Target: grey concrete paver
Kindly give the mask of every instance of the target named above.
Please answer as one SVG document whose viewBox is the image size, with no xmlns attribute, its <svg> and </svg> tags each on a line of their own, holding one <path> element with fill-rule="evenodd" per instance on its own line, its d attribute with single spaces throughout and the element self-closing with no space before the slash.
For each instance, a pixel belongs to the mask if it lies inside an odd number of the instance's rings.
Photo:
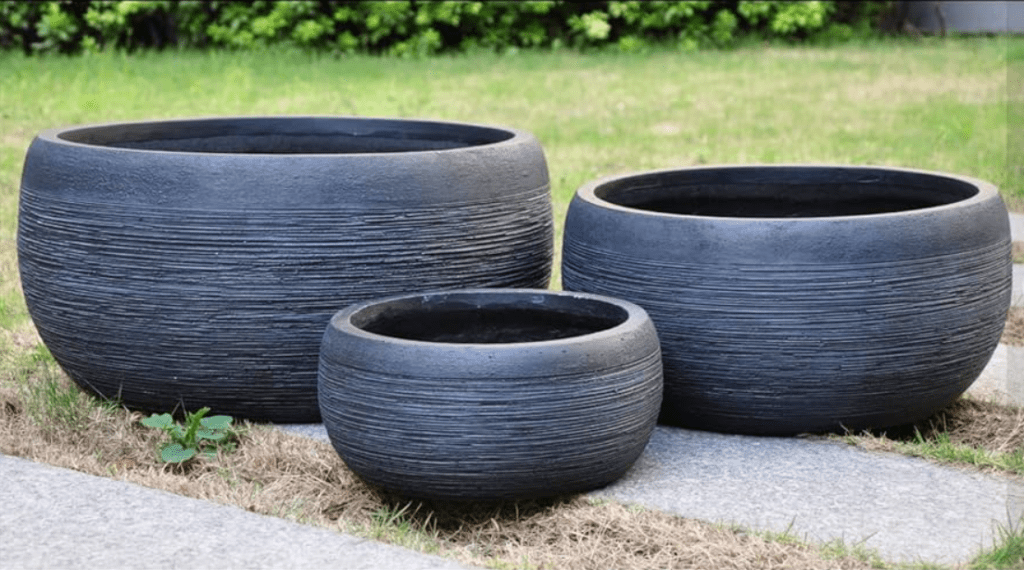
<svg viewBox="0 0 1024 570">
<path fill-rule="evenodd" d="M 1024 306 L 1024 265 L 1014 265 L 1012 276 L 1012 288 L 1011 305 L 1016 306 Z M 1011 239 L 1014 241 L 1024 242 L 1024 214 L 1010 212 L 1009 216 L 1011 235 Z"/>
<path fill-rule="evenodd" d="M 1014 264 L 1012 270 L 1012 284 L 1011 305 L 1017 307 L 1024 306 L 1024 265 Z"/>
<path fill-rule="evenodd" d="M 1024 483 L 996 475 L 983 475 L 897 455 L 866 452 L 848 445 L 808 438 L 765 438 L 686 430 L 659 425 L 640 460 L 620 481 L 591 494 L 688 517 L 766 531 L 789 532 L 818 544 L 841 538 L 848 547 L 862 542 L 890 562 L 920 561 L 949 564 L 967 561 L 992 544 L 998 524 L 1020 520 L 1024 513 Z M 326 430 L 319 424 L 279 426 L 287 431 L 312 438 L 327 440 Z"/>
<path fill-rule="evenodd" d="M 434 570 L 468 568 L 453 561 L 273 517 L 256 514 L 238 508 L 190 498 L 0 454 L 0 569 L 192 569 L 196 568 L 247 569 L 393 569 Z"/>
<path fill-rule="evenodd" d="M 765 438 L 720 434 L 659 427 L 638 463 L 623 479 L 594 494 L 693 518 L 776 532 L 788 531 L 801 538 L 820 543 L 842 538 L 847 546 L 858 544 L 877 551 L 887 562 L 920 561 L 949 564 L 969 561 L 997 537 L 997 524 L 1020 523 L 1024 510 L 1024 484 L 1006 477 L 973 473 L 898 455 L 867 452 L 841 443 L 797 438 Z"/>
<path fill-rule="evenodd" d="M 1012 241 L 1024 241 L 1024 214 L 1010 212 L 1009 214 L 1011 237 Z"/>
<path fill-rule="evenodd" d="M 1024 347 L 1003 345 L 997 346 L 989 362 L 978 378 L 967 390 L 967 394 L 984 401 L 990 401 L 1007 405 L 1024 406 Z"/>
</svg>

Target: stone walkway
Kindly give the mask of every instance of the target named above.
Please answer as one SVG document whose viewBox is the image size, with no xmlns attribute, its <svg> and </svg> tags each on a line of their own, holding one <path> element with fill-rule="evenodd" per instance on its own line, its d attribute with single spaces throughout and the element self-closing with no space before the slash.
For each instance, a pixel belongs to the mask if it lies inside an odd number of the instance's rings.
<svg viewBox="0 0 1024 570">
<path fill-rule="evenodd" d="M 11 457 L 0 454 L 0 568 L 7 570 L 54 569 L 111 570 L 212 568 L 266 570 L 343 568 L 357 570 L 389 569 L 430 570 L 454 570 L 468 568 L 456 562 L 325 529 L 308 526 L 227 506 Z"/>
<path fill-rule="evenodd" d="M 1024 347 L 1015 347 L 999 345 L 985 369 L 968 391 L 971 395 L 984 399 L 992 399 L 998 402 L 1013 405 L 1024 405 Z M 1013 265 L 1012 306 L 1024 306 L 1024 265 Z M 1012 240 L 1024 242 L 1024 214 L 1010 214 Z"/>
<path fill-rule="evenodd" d="M 1024 514 L 1024 483 L 1005 477 L 980 475 L 898 455 L 868 452 L 837 442 L 791 438 L 764 438 L 689 431 L 659 427 L 640 460 L 623 479 L 596 494 L 692 518 L 734 524 L 747 528 L 791 533 L 800 538 L 819 543 L 841 540 L 848 546 L 862 544 L 890 562 L 924 562 L 950 564 L 969 561 L 998 536 L 995 523 L 1019 522 Z"/>
<path fill-rule="evenodd" d="M 790 532 L 801 538 L 820 543 L 841 539 L 849 546 L 863 544 L 891 562 L 921 561 L 948 564 L 968 561 L 997 537 L 997 525 L 1020 520 L 1024 512 L 1024 482 L 1007 477 L 977 474 L 898 455 L 870 452 L 821 438 L 773 438 L 721 434 L 658 426 L 644 454 L 622 480 L 592 494 L 688 517 L 774 532 Z M 319 424 L 279 426 L 285 430 L 314 439 L 327 440 L 326 430 Z"/>
<path fill-rule="evenodd" d="M 1011 304 L 1015 306 L 1024 306 L 1024 265 L 1014 265 L 1013 270 L 1013 292 Z M 1012 241 L 1024 242 L 1024 214 L 1010 213 L 1010 225 Z"/>
</svg>

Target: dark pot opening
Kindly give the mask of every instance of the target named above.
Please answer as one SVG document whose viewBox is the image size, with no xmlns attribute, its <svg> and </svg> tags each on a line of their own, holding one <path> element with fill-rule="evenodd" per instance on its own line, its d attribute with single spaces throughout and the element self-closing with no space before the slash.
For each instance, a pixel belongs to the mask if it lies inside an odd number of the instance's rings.
<svg viewBox="0 0 1024 570">
<path fill-rule="evenodd" d="M 239 154 L 352 154 L 430 151 L 486 145 L 509 140 L 515 136 L 512 131 L 462 124 L 380 119 L 339 118 L 272 117 L 256 118 L 209 119 L 117 124 L 84 128 L 65 132 L 60 135 L 61 139 L 76 143 L 118 148 L 158 151 Z"/>
<path fill-rule="evenodd" d="M 604 331 L 624 323 L 628 318 L 628 312 L 621 307 L 589 300 L 574 299 L 571 307 L 567 303 L 547 302 L 541 307 L 527 300 L 502 302 L 490 304 L 474 303 L 473 299 L 441 299 L 437 300 L 414 298 L 370 306 L 352 315 L 351 323 L 358 328 L 379 335 L 414 341 L 469 344 L 492 344 L 548 341 L 579 336 Z"/>
<path fill-rule="evenodd" d="M 760 218 L 800 218 L 865 215 L 901 212 L 950 204 L 974 197 L 979 191 L 977 187 L 963 181 L 928 174 L 867 168 L 817 167 L 743 167 L 685 170 L 644 174 L 615 180 L 597 187 L 594 193 L 599 198 L 616 205 L 659 213 L 721 217 Z"/>
</svg>

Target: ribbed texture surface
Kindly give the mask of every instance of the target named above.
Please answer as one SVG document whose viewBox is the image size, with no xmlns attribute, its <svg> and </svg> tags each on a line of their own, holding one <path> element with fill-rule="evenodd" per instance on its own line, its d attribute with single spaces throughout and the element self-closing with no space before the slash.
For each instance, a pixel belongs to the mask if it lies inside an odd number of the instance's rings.
<svg viewBox="0 0 1024 570">
<path fill-rule="evenodd" d="M 603 294 L 629 300 L 645 308 L 657 326 L 664 356 L 665 394 L 662 422 L 717 431 L 775 434 L 901 424 L 920 419 L 957 397 L 977 378 L 997 344 L 1006 316 L 1010 283 L 1008 240 L 985 248 L 909 261 L 830 265 L 731 264 L 710 258 L 707 263 L 689 264 L 628 256 L 580 240 L 567 230 L 564 241 L 562 275 L 565 290 Z"/>
<path fill-rule="evenodd" d="M 637 354 L 611 370 L 587 370 L 583 358 L 576 373 L 515 377 L 478 377 L 469 365 L 463 378 L 434 378 L 429 364 L 402 377 L 347 366 L 345 354 L 323 352 L 320 367 L 320 396 L 324 422 L 333 444 L 348 466 L 366 480 L 406 495 L 421 498 L 483 500 L 525 498 L 577 492 L 602 486 L 621 477 L 641 454 L 652 432 L 661 402 L 661 360 L 657 342 L 638 347 Z M 471 362 L 472 346 L 466 346 L 467 362 Z M 535 362 L 530 368 L 544 369 L 544 362 Z"/>
<path fill-rule="evenodd" d="M 76 382 L 106 396 L 120 396 L 127 405 L 144 409 L 169 410 L 182 401 L 190 408 L 208 405 L 220 413 L 286 422 L 317 420 L 316 373 L 320 339 L 332 313 L 358 300 L 402 292 L 457 287 L 546 287 L 550 275 L 552 239 L 551 201 L 546 186 L 529 192 L 472 202 L 428 204 L 413 208 L 363 208 L 341 205 L 332 209 L 204 211 L 62 201 L 50 198 L 45 189 L 22 187 L 18 247 L 23 287 L 34 322 L 54 356 Z"/>
</svg>

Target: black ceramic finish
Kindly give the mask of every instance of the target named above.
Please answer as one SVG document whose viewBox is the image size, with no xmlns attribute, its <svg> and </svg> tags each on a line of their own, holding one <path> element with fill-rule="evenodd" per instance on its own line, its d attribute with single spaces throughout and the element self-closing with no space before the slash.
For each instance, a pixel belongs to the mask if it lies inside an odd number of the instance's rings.
<svg viewBox="0 0 1024 570">
<path fill-rule="evenodd" d="M 661 402 L 662 386 L 660 348 L 655 328 L 646 313 L 634 304 L 600 296 L 535 290 L 484 290 L 476 289 L 394 297 L 352 305 L 334 316 L 324 335 L 320 361 L 319 396 L 323 419 L 332 443 L 347 465 L 365 480 L 411 497 L 452 500 L 492 500 L 549 496 L 601 487 L 621 477 L 640 455 L 654 428 Z"/>
<path fill-rule="evenodd" d="M 1010 302 L 1011 272 L 1008 214 L 995 186 L 961 176 L 891 168 L 824 166 L 711 166 L 606 178 L 581 186 L 570 205 L 565 228 L 562 271 L 564 289 L 604 294 L 630 300 L 644 307 L 657 325 L 662 344 L 666 383 L 661 422 L 706 430 L 772 435 L 888 426 L 920 420 L 960 396 L 979 375 L 998 344 Z"/>
<path fill-rule="evenodd" d="M 218 413 L 279 422 L 313 422 L 320 416 L 315 392 L 318 351 L 324 328 L 336 310 L 359 300 L 418 290 L 458 287 L 545 287 L 550 275 L 553 231 L 547 169 L 542 149 L 533 136 L 517 130 L 453 123 L 341 117 L 206 118 L 202 119 L 104 125 L 44 131 L 33 141 L 25 160 L 19 214 L 18 249 L 23 288 L 33 321 L 55 358 L 77 383 L 105 396 L 118 396 L 130 407 L 153 411 L 210 406 Z"/>
</svg>

